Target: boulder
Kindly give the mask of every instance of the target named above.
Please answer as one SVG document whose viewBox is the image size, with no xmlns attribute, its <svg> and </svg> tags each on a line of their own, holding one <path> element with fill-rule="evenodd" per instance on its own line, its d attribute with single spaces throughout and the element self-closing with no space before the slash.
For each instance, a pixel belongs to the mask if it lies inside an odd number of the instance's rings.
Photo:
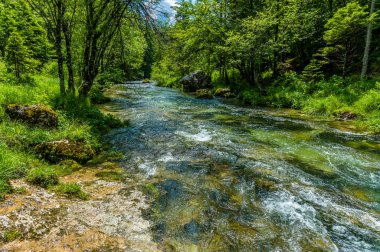
<svg viewBox="0 0 380 252">
<path fill-rule="evenodd" d="M 230 88 L 219 88 L 215 91 L 214 95 L 217 96 L 227 98 L 231 98 L 235 97 L 235 95 L 231 90 Z"/>
<path fill-rule="evenodd" d="M 336 117 L 339 120 L 347 121 L 348 120 L 356 120 L 358 117 L 358 115 L 350 111 L 345 111 L 341 112 L 337 112 L 333 114 L 335 118 Z"/>
<path fill-rule="evenodd" d="M 6 107 L 5 111 L 12 120 L 17 120 L 34 126 L 47 127 L 56 127 L 58 124 L 58 117 L 56 113 L 52 109 L 47 106 L 43 105 L 30 105 L 28 106 L 11 104 Z"/>
<path fill-rule="evenodd" d="M 182 85 L 182 90 L 185 92 L 194 92 L 200 89 L 210 89 L 212 88 L 211 81 L 211 77 L 206 74 L 206 73 L 202 71 L 198 71 L 193 73 L 192 73 L 184 77 L 180 80 L 180 84 Z"/>
<path fill-rule="evenodd" d="M 65 140 L 60 141 L 46 142 L 40 144 L 36 146 L 36 150 L 42 157 L 48 161 L 53 163 L 57 163 L 63 160 L 68 159 L 76 161 L 79 163 L 84 164 L 95 156 L 95 152 L 92 148 L 87 146 L 84 142 Z"/>
<path fill-rule="evenodd" d="M 212 99 L 213 97 L 212 91 L 208 89 L 199 89 L 201 90 L 197 90 L 195 94 L 196 97 L 202 99 Z"/>
</svg>

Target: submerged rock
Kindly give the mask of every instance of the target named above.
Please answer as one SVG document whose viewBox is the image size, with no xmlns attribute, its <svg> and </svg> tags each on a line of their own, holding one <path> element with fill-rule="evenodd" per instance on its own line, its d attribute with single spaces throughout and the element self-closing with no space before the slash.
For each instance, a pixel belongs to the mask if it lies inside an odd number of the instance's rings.
<svg viewBox="0 0 380 252">
<path fill-rule="evenodd" d="M 58 124 L 58 117 L 56 113 L 52 109 L 47 106 L 43 105 L 30 105 L 28 106 L 11 104 L 7 106 L 5 111 L 12 120 L 18 120 L 22 122 L 27 123 L 34 126 L 47 127 L 56 127 Z"/>
<path fill-rule="evenodd" d="M 197 71 L 197 72 L 192 73 L 184 77 L 180 80 L 180 84 L 182 85 L 182 90 L 185 92 L 195 92 L 200 89 L 205 89 L 212 88 L 211 82 L 211 78 L 205 72 L 201 71 Z"/>
<path fill-rule="evenodd" d="M 201 90 L 197 90 L 195 94 L 195 95 L 197 98 L 206 99 L 211 99 L 213 98 L 213 94 L 212 94 L 211 90 L 207 89 L 199 89 Z"/>
<path fill-rule="evenodd" d="M 236 95 L 232 92 L 230 88 L 219 88 L 215 91 L 214 95 L 217 96 L 227 98 L 234 98 L 235 96 Z"/>
<path fill-rule="evenodd" d="M 53 163 L 57 163 L 62 160 L 69 159 L 74 160 L 78 162 L 84 164 L 95 156 L 95 152 L 92 148 L 87 146 L 84 142 L 78 142 L 67 140 L 60 140 L 62 141 L 57 141 L 41 143 L 36 147 L 36 151 L 45 159 Z"/>
<path fill-rule="evenodd" d="M 184 225 L 184 228 L 187 234 L 193 238 L 196 238 L 198 236 L 199 230 L 199 226 L 197 222 L 196 222 L 193 218 L 190 222 Z"/>
</svg>

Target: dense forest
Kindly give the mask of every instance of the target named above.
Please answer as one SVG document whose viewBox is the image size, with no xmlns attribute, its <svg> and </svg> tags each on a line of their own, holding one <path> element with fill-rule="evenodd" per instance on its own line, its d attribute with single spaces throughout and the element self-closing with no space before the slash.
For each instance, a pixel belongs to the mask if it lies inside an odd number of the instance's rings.
<svg viewBox="0 0 380 252">
<path fill-rule="evenodd" d="M 112 76 L 116 82 L 126 79 L 140 78 L 144 75 L 142 68 L 150 34 L 153 22 L 151 10 L 154 3 L 150 3 L 141 1 L 124 3 L 123 1 L 81 1 L 77 0 L 69 1 L 5 1 L 0 2 L 0 27 L 1 41 L 0 45 L 1 59 L 1 73 L 2 79 L 12 79 L 16 82 L 30 84 L 30 77 L 35 74 L 55 75 L 59 77 L 61 94 L 74 93 L 78 86 L 80 95 L 87 96 L 96 79 L 101 82 L 107 74 Z"/>
<path fill-rule="evenodd" d="M 200 1 L 192 2 L 184 1 L 175 6 L 176 14 L 173 23 L 164 27 L 165 41 L 163 50 L 159 52 L 153 68 L 153 79 L 165 86 L 178 86 L 180 78 L 192 71 L 202 70 L 211 76 L 214 87 L 230 87 L 242 100 L 253 105 L 302 109 L 310 114 L 328 116 L 354 113 L 358 116 L 367 117 L 370 122 L 365 122 L 372 130 L 379 131 L 379 86 L 375 84 L 378 79 L 380 62 L 379 26 L 376 1 L 351 1 L 329 0 L 323 1 L 295 0 L 253 1 Z"/>
</svg>

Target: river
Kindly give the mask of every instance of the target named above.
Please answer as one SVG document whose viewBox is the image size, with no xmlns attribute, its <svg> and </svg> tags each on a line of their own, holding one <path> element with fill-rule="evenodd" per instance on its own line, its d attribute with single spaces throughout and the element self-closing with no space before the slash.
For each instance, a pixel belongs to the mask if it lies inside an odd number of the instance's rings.
<svg viewBox="0 0 380 252">
<path fill-rule="evenodd" d="M 153 233 L 156 240 L 164 251 L 380 251 L 380 139 L 359 134 L 343 132 L 331 127 L 328 123 L 291 117 L 266 109 L 248 108 L 234 105 L 223 99 L 200 100 L 171 89 L 158 87 L 154 85 L 129 84 L 113 86 L 108 93 L 112 98 L 112 102 L 105 105 L 104 109 L 130 122 L 129 127 L 112 131 L 106 138 L 112 149 L 123 152 L 125 157 L 120 162 L 127 171 L 139 177 L 147 192 L 153 199 L 151 209 L 145 216 L 154 223 Z"/>
</svg>

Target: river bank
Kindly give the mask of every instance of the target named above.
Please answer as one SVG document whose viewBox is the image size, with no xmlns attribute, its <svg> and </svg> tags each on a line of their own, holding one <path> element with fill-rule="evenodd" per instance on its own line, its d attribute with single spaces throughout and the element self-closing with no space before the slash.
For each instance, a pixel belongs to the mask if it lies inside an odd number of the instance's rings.
<svg viewBox="0 0 380 252">
<path fill-rule="evenodd" d="M 152 224 L 143 218 L 142 214 L 149 206 L 149 201 L 144 195 L 138 182 L 133 176 L 129 176 L 123 169 L 119 168 L 117 164 L 108 161 L 91 167 L 84 167 L 80 170 L 60 178 L 60 183 L 75 183 L 81 185 L 82 189 L 88 196 L 87 200 L 66 197 L 45 189 L 31 185 L 22 180 L 15 180 L 11 182 L 15 190 L 22 188 L 23 193 L 10 196 L 0 203 L 0 226 L 6 228 L 0 251 L 110 251 L 158 251 L 157 245 L 153 240 L 150 230 Z"/>
<path fill-rule="evenodd" d="M 101 112 L 86 101 L 73 97 L 59 98 L 58 79 L 40 76 L 35 76 L 36 81 L 35 85 L 8 83 L 0 83 L 0 199 L 0 251 L 82 251 L 88 249 L 100 251 L 124 251 L 132 248 L 138 251 L 155 251 L 155 245 L 150 236 L 149 228 L 150 224 L 140 216 L 148 206 L 148 200 L 144 197 L 138 182 L 128 175 L 126 171 L 120 168 L 116 162 L 120 158 L 116 153 L 108 152 L 102 138 L 111 128 L 124 127 L 128 124 Z M 9 113 L 13 108 L 17 110 L 16 116 L 26 114 L 16 120 Z"/>
</svg>

